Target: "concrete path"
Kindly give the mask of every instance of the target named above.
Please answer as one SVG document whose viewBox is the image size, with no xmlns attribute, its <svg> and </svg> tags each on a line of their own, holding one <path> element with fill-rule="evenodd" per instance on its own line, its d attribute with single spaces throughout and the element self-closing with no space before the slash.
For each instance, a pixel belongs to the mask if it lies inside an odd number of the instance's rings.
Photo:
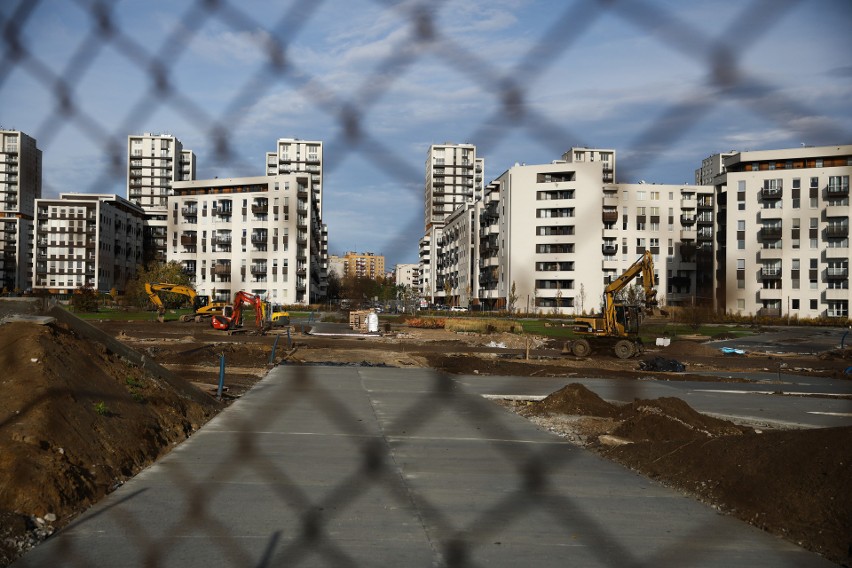
<svg viewBox="0 0 852 568">
<path fill-rule="evenodd" d="M 277 367 L 251 391 L 163 459 L 123 486 L 56 536 L 28 554 L 15 566 L 164 566 L 168 567 L 271 566 L 483 566 L 588 567 L 669 566 L 776 568 L 834 566 L 823 559 L 667 489 L 544 432 L 461 386 L 459 381 L 420 369 L 313 367 Z"/>
</svg>

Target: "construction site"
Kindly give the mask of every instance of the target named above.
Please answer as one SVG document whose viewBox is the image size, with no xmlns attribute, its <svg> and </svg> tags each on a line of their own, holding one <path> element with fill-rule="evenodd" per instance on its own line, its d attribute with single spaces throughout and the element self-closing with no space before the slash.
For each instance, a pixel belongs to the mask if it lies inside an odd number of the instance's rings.
<svg viewBox="0 0 852 568">
<path fill-rule="evenodd" d="M 841 345 L 846 333 L 838 329 L 753 329 L 751 339 L 767 338 L 776 348 L 723 350 L 707 337 L 673 338 L 625 358 L 616 350 L 576 354 L 564 340 L 487 327 L 474 332 L 459 327 L 466 317 L 434 330 L 416 326 L 417 322 L 398 318 L 381 323 L 379 333 L 366 328 L 368 316 L 356 317 L 358 324 L 324 323 L 320 314 L 267 332 L 230 334 L 207 321 L 122 321 L 118 319 L 83 322 L 60 307 L 47 308 L 24 302 L 3 302 L 4 324 L 0 326 L 0 355 L 4 363 L 2 418 L 0 425 L 0 522 L 3 566 L 57 531 L 202 428 L 228 405 L 235 404 L 275 367 L 380 367 L 435 370 L 458 381 L 504 376 L 544 382 L 550 394 L 530 397 L 489 395 L 494 413 L 514 413 L 549 432 L 737 518 L 842 565 L 849 565 L 852 528 L 852 429 L 850 425 L 852 349 Z M 760 386 L 763 399 L 782 398 L 833 404 L 838 426 L 825 427 L 753 415 L 736 420 L 700 413 L 679 397 L 629 398 L 632 389 L 652 384 L 685 386 L 692 393 L 699 385 Z M 623 395 L 602 397 L 580 383 L 586 380 L 601 381 Z M 820 387 L 810 392 L 784 394 L 790 384 L 820 380 Z M 680 362 L 683 371 L 657 370 L 659 361 Z M 824 350 L 810 346 L 814 338 L 823 339 Z"/>
</svg>

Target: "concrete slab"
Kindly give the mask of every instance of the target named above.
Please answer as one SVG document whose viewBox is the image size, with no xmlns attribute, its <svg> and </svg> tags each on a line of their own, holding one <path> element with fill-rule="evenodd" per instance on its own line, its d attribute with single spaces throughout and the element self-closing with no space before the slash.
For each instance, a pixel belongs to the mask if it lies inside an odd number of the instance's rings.
<svg viewBox="0 0 852 568">
<path fill-rule="evenodd" d="M 683 566 L 816 567 L 833 565 L 819 557 L 726 516 L 563 441 L 462 387 L 461 381 L 421 369 L 289 367 L 276 367 L 261 383 L 174 451 L 123 486 L 60 533 L 24 557 L 16 566 L 424 566 Z"/>
</svg>

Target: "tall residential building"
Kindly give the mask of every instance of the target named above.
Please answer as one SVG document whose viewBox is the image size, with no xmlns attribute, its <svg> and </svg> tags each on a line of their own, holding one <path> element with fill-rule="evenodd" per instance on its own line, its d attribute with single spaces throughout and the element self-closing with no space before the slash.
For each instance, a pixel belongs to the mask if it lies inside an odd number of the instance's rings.
<svg viewBox="0 0 852 568">
<path fill-rule="evenodd" d="M 32 249 L 31 244 L 35 200 L 41 197 L 42 185 L 42 152 L 37 147 L 35 139 L 20 131 L 8 130 L 0 130 L 0 250 L 2 254 L 0 261 L 0 288 L 8 291 L 25 290 L 32 286 Z"/>
<path fill-rule="evenodd" d="M 175 182 L 195 179 L 196 162 L 194 154 L 189 150 L 185 150 L 180 140 L 169 134 L 145 133 L 141 135 L 129 135 L 128 141 L 127 198 L 144 210 L 146 215 L 145 236 L 145 260 L 166 261 L 166 247 L 167 205 Z"/>
<path fill-rule="evenodd" d="M 327 231 L 323 227 L 317 191 L 312 191 L 312 174 L 305 172 L 252 177 L 230 178 L 176 182 L 173 187 L 174 196 L 169 199 L 168 230 L 168 260 L 181 263 L 199 293 L 220 301 L 230 301 L 236 292 L 245 291 L 262 296 L 272 302 L 286 304 L 304 304 L 320 302 L 325 296 L 325 277 L 327 266 Z"/>
<path fill-rule="evenodd" d="M 616 153 L 614 149 L 604 149 L 581 147 L 573 147 L 562 155 L 562 161 L 570 163 L 599 162 L 602 166 L 602 179 L 603 183 L 616 183 Z"/>
<path fill-rule="evenodd" d="M 143 209 L 115 194 L 60 194 L 58 199 L 39 199 L 35 200 L 36 212 L 34 276 L 33 289 L 49 290 L 54 293 L 68 293 L 83 286 L 89 286 L 106 293 L 114 288 L 123 293 L 128 281 L 134 277 L 143 259 L 143 230 L 145 215 Z"/>
<path fill-rule="evenodd" d="M 850 220 L 849 181 L 852 170 L 852 145 L 843 145 L 743 152 L 737 153 L 724 160 L 725 170 L 716 180 L 720 204 L 720 243 L 723 253 L 718 272 L 718 304 L 728 312 L 814 318 L 848 318 L 850 297 L 849 280 L 849 224 Z"/>
<path fill-rule="evenodd" d="M 471 203 L 482 195 L 484 168 L 484 159 L 476 157 L 476 147 L 472 144 L 458 144 L 447 143 L 440 145 L 431 145 L 427 153 L 424 198 L 424 210 L 425 232 L 435 225 L 440 226 L 451 213 L 464 203 Z"/>
</svg>

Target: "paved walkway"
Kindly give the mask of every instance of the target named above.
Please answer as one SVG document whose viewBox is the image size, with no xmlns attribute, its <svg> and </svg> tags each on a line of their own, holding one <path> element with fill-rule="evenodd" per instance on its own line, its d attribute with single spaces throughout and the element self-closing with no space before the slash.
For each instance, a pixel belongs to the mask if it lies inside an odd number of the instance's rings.
<svg viewBox="0 0 852 568">
<path fill-rule="evenodd" d="M 315 367 L 277 367 L 251 391 L 171 453 L 109 496 L 56 536 L 24 557 L 16 566 L 154 566 L 211 568 L 221 566 L 525 566 L 545 567 L 588 566 L 827 567 L 833 564 L 562 441 L 461 387 L 459 382 L 422 369 Z"/>
</svg>

